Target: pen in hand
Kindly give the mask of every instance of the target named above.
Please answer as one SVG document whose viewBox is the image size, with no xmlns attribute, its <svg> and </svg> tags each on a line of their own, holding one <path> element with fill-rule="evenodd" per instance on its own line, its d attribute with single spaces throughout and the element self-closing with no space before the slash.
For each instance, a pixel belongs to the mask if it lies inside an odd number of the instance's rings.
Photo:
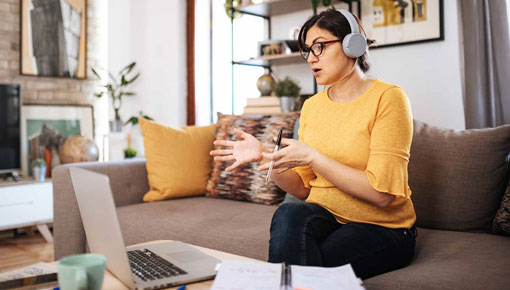
<svg viewBox="0 0 510 290">
<path fill-rule="evenodd" d="M 281 143 L 281 141 L 283 129 L 280 129 L 277 140 L 276 144 L 273 150 L 273 153 L 278 151 Z M 274 164 L 274 161 L 271 161 L 270 166 L 267 173 L 265 181 L 265 184 L 267 184 L 269 180 Z"/>
</svg>

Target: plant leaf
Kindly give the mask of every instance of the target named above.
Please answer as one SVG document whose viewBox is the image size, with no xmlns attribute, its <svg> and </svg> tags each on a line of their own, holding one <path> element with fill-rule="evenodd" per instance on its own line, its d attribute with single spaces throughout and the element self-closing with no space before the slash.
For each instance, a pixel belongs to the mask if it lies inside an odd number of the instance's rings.
<svg viewBox="0 0 510 290">
<path fill-rule="evenodd" d="M 140 75 L 140 73 L 139 73 L 135 75 L 132 79 L 127 81 L 127 84 L 129 84 L 135 81 Z"/>
<path fill-rule="evenodd" d="M 124 74 L 125 71 L 125 74 L 129 74 L 136 64 L 136 62 L 133 62 L 131 63 L 122 69 L 119 73 L 120 75 Z"/>
<path fill-rule="evenodd" d="M 126 125 L 127 125 L 131 123 L 133 126 L 138 124 L 138 117 L 132 116 L 133 117 L 129 118 L 130 119 L 123 124 Z"/>
<path fill-rule="evenodd" d="M 98 80 L 101 80 L 101 77 L 98 73 L 94 68 L 91 68 L 91 70 L 95 76 L 96 76 Z"/>
<path fill-rule="evenodd" d="M 137 94 L 133 92 L 120 92 L 120 96 L 133 96 Z"/>
<path fill-rule="evenodd" d="M 128 84 L 126 80 L 125 75 L 122 75 L 121 79 L 121 83 L 120 86 L 124 86 Z"/>
<path fill-rule="evenodd" d="M 320 0 L 312 0 L 312 5 L 314 13 L 314 15 L 317 15 L 317 7 L 319 6 Z"/>
<path fill-rule="evenodd" d="M 113 87 L 112 84 L 108 84 L 103 86 L 109 91 L 113 91 Z"/>
</svg>

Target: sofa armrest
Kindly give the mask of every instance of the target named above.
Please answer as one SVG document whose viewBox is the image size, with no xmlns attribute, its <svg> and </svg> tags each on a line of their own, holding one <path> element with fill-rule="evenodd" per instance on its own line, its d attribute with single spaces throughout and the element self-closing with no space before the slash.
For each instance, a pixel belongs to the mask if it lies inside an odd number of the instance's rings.
<svg viewBox="0 0 510 290">
<path fill-rule="evenodd" d="M 129 160 L 112 162 L 94 162 L 69 164 L 58 166 L 52 171 L 53 193 L 53 207 L 54 219 L 53 223 L 54 233 L 54 258 L 57 260 L 68 255 L 82 253 L 86 252 L 86 238 L 69 171 L 69 167 L 78 167 L 107 175 L 109 179 L 114 200 L 117 207 L 142 202 L 143 195 L 149 190 L 145 163 L 145 159 L 133 159 Z"/>
</svg>

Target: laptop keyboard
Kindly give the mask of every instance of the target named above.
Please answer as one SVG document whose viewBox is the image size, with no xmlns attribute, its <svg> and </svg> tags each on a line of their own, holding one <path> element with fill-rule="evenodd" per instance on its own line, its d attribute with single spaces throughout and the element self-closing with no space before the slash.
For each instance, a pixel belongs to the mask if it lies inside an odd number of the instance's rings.
<svg viewBox="0 0 510 290">
<path fill-rule="evenodd" d="M 149 281 L 171 277 L 186 274 L 188 273 L 178 267 L 159 256 L 153 252 L 147 249 L 137 250 L 127 251 L 128 257 L 130 264 L 132 273 L 144 281 Z"/>
</svg>

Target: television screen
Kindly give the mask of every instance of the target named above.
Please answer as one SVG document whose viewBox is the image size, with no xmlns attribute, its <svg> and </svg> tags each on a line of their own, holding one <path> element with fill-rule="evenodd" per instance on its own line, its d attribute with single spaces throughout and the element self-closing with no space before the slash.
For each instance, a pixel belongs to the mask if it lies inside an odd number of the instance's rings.
<svg viewBox="0 0 510 290">
<path fill-rule="evenodd" d="M 0 84 L 0 173 L 4 173 L 18 171 L 21 169 L 21 156 L 20 152 L 21 148 L 20 143 L 20 109 L 21 103 L 19 91 L 19 85 L 12 85 Z"/>
</svg>

